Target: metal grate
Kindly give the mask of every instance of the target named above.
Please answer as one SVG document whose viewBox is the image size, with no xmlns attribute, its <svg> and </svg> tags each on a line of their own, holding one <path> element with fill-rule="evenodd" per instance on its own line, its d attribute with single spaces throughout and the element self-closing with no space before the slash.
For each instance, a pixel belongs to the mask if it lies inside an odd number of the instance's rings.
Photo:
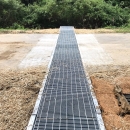
<svg viewBox="0 0 130 130">
<path fill-rule="evenodd" d="M 124 94 L 125 97 L 130 104 L 130 94 Z"/>
<path fill-rule="evenodd" d="M 45 86 L 41 101 L 39 107 L 37 115 L 33 128 L 33 130 L 99 130 L 99 127 L 96 115 L 96 113 L 89 87 L 88 82 L 86 78 L 79 51 L 73 27 L 61 27 L 60 30 L 60 34 L 57 43 L 55 51 L 50 68 L 50 69 Z"/>
</svg>

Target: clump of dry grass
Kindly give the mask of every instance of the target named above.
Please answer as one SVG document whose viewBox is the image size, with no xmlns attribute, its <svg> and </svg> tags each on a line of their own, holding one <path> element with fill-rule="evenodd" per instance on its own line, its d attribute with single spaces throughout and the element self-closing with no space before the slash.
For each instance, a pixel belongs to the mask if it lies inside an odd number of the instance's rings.
<svg viewBox="0 0 130 130">
<path fill-rule="evenodd" d="M 2 70 L 0 73 L 0 130 L 21 130 L 25 129 L 27 125 L 34 106 L 39 91 L 42 85 L 42 82 L 44 78 L 46 72 L 46 68 L 44 67 L 36 67 L 38 68 L 33 68 L 21 70 Z"/>
</svg>

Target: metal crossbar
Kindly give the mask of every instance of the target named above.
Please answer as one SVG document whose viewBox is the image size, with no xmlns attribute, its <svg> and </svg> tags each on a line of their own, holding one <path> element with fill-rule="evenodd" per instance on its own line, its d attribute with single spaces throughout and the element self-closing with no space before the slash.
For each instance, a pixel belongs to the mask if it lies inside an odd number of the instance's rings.
<svg viewBox="0 0 130 130">
<path fill-rule="evenodd" d="M 60 34 L 57 43 L 52 61 L 47 79 L 45 85 L 40 104 L 39 106 L 37 115 L 34 123 L 33 130 L 100 130 L 99 125 L 97 120 L 96 111 L 91 94 L 88 81 L 87 80 L 84 70 L 80 54 L 73 27 L 61 27 L 60 30 Z"/>
</svg>

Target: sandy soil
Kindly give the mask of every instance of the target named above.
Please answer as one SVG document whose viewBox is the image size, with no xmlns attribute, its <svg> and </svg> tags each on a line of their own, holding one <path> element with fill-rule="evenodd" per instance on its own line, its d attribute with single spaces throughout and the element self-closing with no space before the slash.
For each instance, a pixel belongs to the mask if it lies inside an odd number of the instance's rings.
<svg viewBox="0 0 130 130">
<path fill-rule="evenodd" d="M 112 58 L 115 62 L 114 63 L 114 64 L 121 65 L 130 64 L 130 47 L 125 46 L 125 43 L 124 45 L 122 44 L 114 44 L 112 45 L 108 44 L 104 44 L 106 45 L 102 45 L 102 46 L 106 51 Z"/>
<path fill-rule="evenodd" d="M 7 33 L 13 34 L 24 33 L 31 34 L 35 34 L 33 33 L 38 34 L 58 34 L 59 32 L 59 28 L 55 29 L 47 29 L 33 30 L 4 30 L 2 31 L 1 29 L 0 34 L 9 34 Z M 113 33 L 117 31 L 110 29 L 75 29 L 75 33 L 79 34 L 83 34 L 98 33 Z"/>
<path fill-rule="evenodd" d="M 46 29 L 32 30 L 34 29 L 30 30 L 4 30 L 2 31 L 1 29 L 0 34 L 17 34 L 21 33 L 34 34 L 58 34 L 59 32 L 59 28 L 55 29 Z"/>
<path fill-rule="evenodd" d="M 35 44 L 29 44 L 18 42 L 15 42 L 11 43 L 0 43 L 0 69 L 6 69 L 4 68 L 13 69 L 15 68 L 16 69 L 20 63 L 23 58 L 24 58 L 34 45 Z"/>
<path fill-rule="evenodd" d="M 84 64 L 89 65 L 103 65 L 107 64 L 118 65 L 130 65 L 130 34 L 115 34 L 111 33 L 113 34 L 76 34 L 78 45 L 79 43 L 79 47 L 82 59 L 84 63 Z"/>
<path fill-rule="evenodd" d="M 43 35 L 44 34 L 0 34 L 0 43 L 14 43 L 12 42 L 17 43 L 21 43 L 19 42 L 23 43 L 27 43 L 34 44 L 38 42 L 39 40 Z"/>
<path fill-rule="evenodd" d="M 94 35 L 97 40 L 100 44 L 100 45 L 105 51 L 113 60 L 113 63 L 111 64 L 120 65 L 130 65 L 130 33 L 126 34 L 116 34 L 110 33 L 112 34 L 96 34 Z"/>
<path fill-rule="evenodd" d="M 28 53 L 36 44 L 42 36 L 43 35 L 39 35 L 35 34 L 36 35 L 31 34 L 25 35 L 27 34 L 0 34 L 0 69 L 16 69 L 20 63 Z"/>
<path fill-rule="evenodd" d="M 103 121 L 104 119 L 105 126 L 107 130 L 129 130 L 130 128 L 130 115 L 125 115 L 125 117 L 121 117 L 118 115 L 119 109 L 119 107 L 117 103 L 117 100 L 114 95 L 113 90 L 115 85 L 121 85 L 119 86 L 123 89 L 123 93 L 130 94 L 130 67 L 129 65 L 124 66 L 116 65 L 104 65 L 102 66 L 92 66 L 86 67 L 86 72 L 88 72 L 90 76 L 94 89 L 94 91 L 98 100 L 102 113 Z"/>
<path fill-rule="evenodd" d="M 120 34 L 116 35 L 112 34 L 94 34 L 87 36 L 79 37 L 79 47 L 86 71 L 90 75 L 94 88 L 96 95 L 102 110 L 103 119 L 104 119 L 107 130 L 129 130 L 130 128 L 129 121 L 130 123 L 130 115 L 126 115 L 125 117 L 121 117 L 117 115 L 119 108 L 117 104 L 117 100 L 115 98 L 113 93 L 113 89 L 114 85 L 119 84 L 123 89 L 123 93 L 130 93 L 130 49 L 129 38 L 130 34 L 126 35 Z M 0 34 L 0 85 L 1 83 L 0 90 L 0 98 L 1 96 L 0 105 L 0 118 L 1 116 L 0 123 L 1 123 L 0 128 L 2 130 L 16 130 L 16 126 L 20 130 L 24 129 L 27 124 L 37 97 L 38 92 L 44 77 L 46 69 L 46 66 L 39 67 L 34 69 L 35 68 L 30 68 L 29 70 L 23 69 L 20 70 L 17 68 L 20 63 L 26 56 L 30 51 L 40 40 L 43 34 L 14 34 L 16 35 L 10 34 Z M 76 30 L 76 33 L 95 33 L 91 30 Z M 59 30 L 55 29 L 56 30 L 46 30 L 45 34 L 46 33 L 58 33 Z M 112 62 L 108 62 L 106 58 L 106 53 L 112 58 Z M 51 50 L 47 47 L 48 43 L 44 41 L 47 48 L 45 48 L 46 52 Z M 37 30 L 42 32 L 35 32 L 37 33 L 44 33 L 43 30 Z M 16 31 L 10 33 L 20 33 Z M 50 57 L 51 51 L 50 53 L 46 55 Z M 50 48 L 53 44 L 49 44 Z M 88 55 L 90 60 L 88 63 Z M 29 33 L 36 33 L 34 32 L 26 32 Z M 93 65 L 94 61 L 96 64 Z M 93 51 L 95 53 L 90 53 Z"/>
<path fill-rule="evenodd" d="M 33 68 L 18 70 L 1 70 L 0 73 L 0 116 L 0 130 L 23 130 L 25 129 L 27 125 L 36 101 L 37 96 L 40 89 L 42 85 L 42 83 L 44 76 L 46 73 L 46 67 L 36 67 L 38 68 Z"/>
<path fill-rule="evenodd" d="M 12 69 L 16 68 L 15 69 L 22 66 L 22 67 L 26 66 L 25 67 L 30 65 L 34 63 L 32 62 L 36 62 L 37 65 L 41 65 L 41 63 L 44 65 L 48 65 L 53 50 L 57 40 L 58 35 L 56 34 L 0 34 L 0 69 L 10 68 Z M 22 65 L 20 65 L 23 60 L 24 60 L 27 62 Z M 30 54 L 32 52 L 35 54 Z M 38 61 L 38 64 L 37 62 Z"/>
<path fill-rule="evenodd" d="M 75 29 L 75 33 L 78 34 L 89 34 L 102 33 L 114 33 L 115 31 L 116 30 L 108 29 Z"/>
<path fill-rule="evenodd" d="M 94 89 L 95 93 L 101 109 L 104 122 L 107 130 L 130 130 L 130 115 L 125 115 L 125 117 L 121 117 L 118 115 L 119 109 L 119 107 L 117 103 L 117 100 L 114 95 L 113 90 L 113 89 L 115 85 L 119 85 L 123 89 L 123 93 L 125 93 L 130 94 L 130 34 L 116 34 L 110 33 L 112 34 L 93 34 L 85 35 L 77 34 L 77 40 L 79 44 L 79 47 L 84 66 L 86 70 L 86 73 L 89 73 Z M 111 58 L 106 58 L 109 56 Z"/>
<path fill-rule="evenodd" d="M 0 130 L 24 130 L 26 127 L 28 123 L 37 98 L 38 93 L 42 85 L 43 80 L 46 73 L 48 63 L 49 63 L 52 51 L 54 48 L 57 38 L 58 35 L 53 35 L 33 34 L 0 34 L 0 100 Z M 30 67 L 31 63 L 30 63 L 32 59 L 32 63 L 35 59 L 36 58 L 40 58 L 43 62 L 42 66 Z M 25 68 L 24 66 L 20 67 L 21 62 L 25 60 L 27 56 L 27 55 L 31 53 L 36 47 L 39 48 L 27 61 L 27 63 L 25 61 Z M 35 56 L 39 53 L 39 49 L 41 49 L 41 54 L 37 57 Z M 30 66 L 27 69 L 26 66 Z M 28 62 L 29 59 L 30 62 Z"/>
</svg>

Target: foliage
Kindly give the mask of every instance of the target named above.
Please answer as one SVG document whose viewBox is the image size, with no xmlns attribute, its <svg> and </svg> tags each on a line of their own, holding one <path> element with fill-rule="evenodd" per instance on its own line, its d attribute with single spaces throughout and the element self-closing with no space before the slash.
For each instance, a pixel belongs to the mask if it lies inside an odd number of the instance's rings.
<svg viewBox="0 0 130 130">
<path fill-rule="evenodd" d="M 21 23 L 23 15 L 24 15 L 23 6 L 23 5 L 18 2 L 20 1 L 12 0 L 0 0 L 0 27 L 5 28 L 5 27 L 9 27 L 10 26 L 16 22 L 19 24 Z"/>
<path fill-rule="evenodd" d="M 129 8 L 128 3 L 130 6 L 130 2 L 127 0 L 121 1 L 123 0 L 70 0 L 0 0 L 0 27 L 3 28 L 15 28 L 13 29 L 20 28 L 54 28 L 58 27 L 62 25 L 72 25 L 76 27 L 77 28 L 96 28 L 110 26 L 114 26 L 118 27 L 120 26 L 129 24 L 130 19 Z"/>
<path fill-rule="evenodd" d="M 112 4 L 113 5 L 118 5 L 123 8 L 127 8 L 125 7 L 130 8 L 130 0 L 104 0 L 107 2 Z"/>
</svg>

